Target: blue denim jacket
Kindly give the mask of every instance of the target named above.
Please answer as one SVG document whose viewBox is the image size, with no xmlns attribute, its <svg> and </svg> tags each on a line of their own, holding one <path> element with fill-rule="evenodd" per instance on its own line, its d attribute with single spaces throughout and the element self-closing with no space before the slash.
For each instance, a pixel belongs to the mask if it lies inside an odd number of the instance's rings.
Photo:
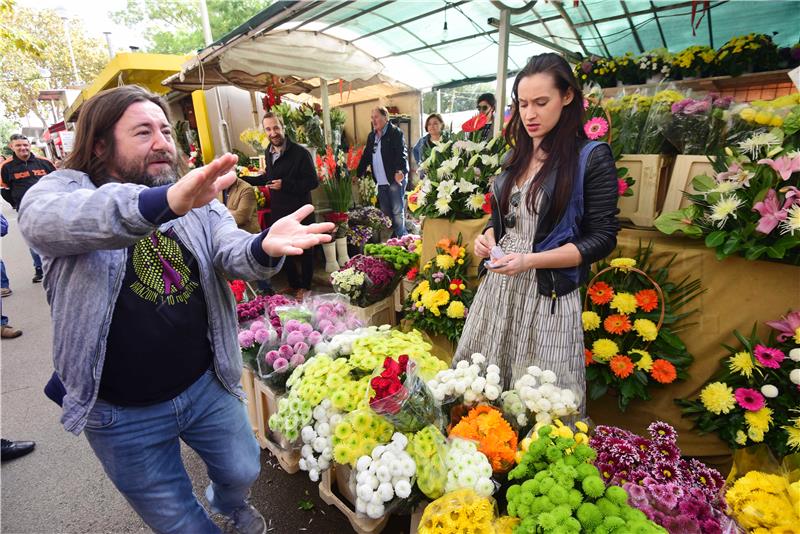
<svg viewBox="0 0 800 534">
<path fill-rule="evenodd" d="M 44 177 L 28 191 L 21 203 L 18 220 L 21 231 L 28 244 L 42 256 L 45 275 L 44 285 L 53 323 L 53 355 L 55 369 L 66 390 L 61 421 L 66 430 L 79 435 L 96 400 L 104 363 L 107 337 L 114 308 L 123 280 L 129 247 L 159 228 L 164 231 L 172 227 L 179 239 L 197 258 L 208 314 L 208 334 L 214 353 L 214 368 L 223 385 L 233 394 L 244 400 L 240 384 L 242 362 L 237 337 L 237 318 L 234 299 L 224 277 L 252 280 L 273 276 L 284 260 L 267 256 L 260 247 L 266 232 L 256 235 L 240 230 L 224 205 L 215 200 L 180 217 L 170 211 L 166 200 L 167 186 L 149 188 L 143 185 L 110 183 L 97 188 L 86 174 L 71 170 L 59 170 Z"/>
</svg>

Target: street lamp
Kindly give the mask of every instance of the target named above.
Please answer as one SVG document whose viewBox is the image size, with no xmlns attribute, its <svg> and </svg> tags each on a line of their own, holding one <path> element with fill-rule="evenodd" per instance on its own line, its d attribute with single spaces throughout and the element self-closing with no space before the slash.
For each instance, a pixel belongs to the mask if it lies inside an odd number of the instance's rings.
<svg viewBox="0 0 800 534">
<path fill-rule="evenodd" d="M 61 18 L 63 22 L 64 29 L 67 45 L 69 51 L 73 73 L 73 79 L 75 84 L 81 84 L 74 53 L 71 41 L 71 38 L 69 30 L 69 21 L 67 15 L 62 15 Z"/>
</svg>

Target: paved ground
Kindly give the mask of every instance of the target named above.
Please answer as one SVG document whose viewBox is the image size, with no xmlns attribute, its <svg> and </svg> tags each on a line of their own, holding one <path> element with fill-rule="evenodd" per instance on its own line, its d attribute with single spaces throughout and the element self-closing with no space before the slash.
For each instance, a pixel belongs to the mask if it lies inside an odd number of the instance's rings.
<svg viewBox="0 0 800 534">
<path fill-rule="evenodd" d="M 2 387 L 0 428 L 4 439 L 37 441 L 36 450 L 28 456 L 2 464 L 0 471 L 2 509 L 0 519 L 3 533 L 123 533 L 150 532 L 107 478 L 84 437 L 65 432 L 59 423 L 60 408 L 45 397 L 42 388 L 52 372 L 51 347 L 51 328 L 49 311 L 41 284 L 31 284 L 33 270 L 30 257 L 16 225 L 16 214 L 3 202 L 2 211 L 12 225 L 10 231 L 0 244 L 13 292 L 12 296 L 2 299 L 3 314 L 8 316 L 12 325 L 23 330 L 23 337 L 0 343 Z M 290 477 L 277 467 L 270 454 L 264 450 L 262 454 L 262 474 L 253 489 L 252 501 L 268 520 L 274 534 L 301 532 L 307 533 L 336 534 L 353 531 L 342 514 L 319 499 L 317 487 L 302 472 Z M 184 447 L 183 458 L 198 495 L 209 481 L 203 463 L 191 449 Z M 393 518 L 384 532 L 393 533 L 409 532 L 408 517 Z M 300 510 L 297 503 L 303 499 L 310 499 L 315 505 L 311 511 Z"/>
</svg>

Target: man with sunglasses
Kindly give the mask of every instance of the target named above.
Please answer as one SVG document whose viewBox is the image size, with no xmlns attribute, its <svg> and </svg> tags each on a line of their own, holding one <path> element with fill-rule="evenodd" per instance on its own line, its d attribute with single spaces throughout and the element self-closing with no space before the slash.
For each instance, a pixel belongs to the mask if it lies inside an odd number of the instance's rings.
<svg viewBox="0 0 800 534">
<path fill-rule="evenodd" d="M 496 104 L 496 100 L 494 95 L 490 93 L 484 93 L 479 96 L 477 100 L 477 106 L 478 112 L 486 116 L 487 120 L 486 124 L 479 130 L 480 134 L 480 141 L 490 140 L 493 136 L 493 123 Z"/>
<path fill-rule="evenodd" d="M 359 163 L 357 173 L 360 178 L 366 174 L 367 166 L 371 167 L 372 173 L 378 187 L 378 200 L 381 211 L 391 219 L 394 237 L 402 237 L 407 233 L 405 223 L 405 193 L 409 168 L 407 149 L 402 131 L 388 121 L 389 115 L 387 108 L 381 106 L 373 109 L 371 113 L 371 119 L 373 131 L 369 134 L 365 149 Z"/>
</svg>

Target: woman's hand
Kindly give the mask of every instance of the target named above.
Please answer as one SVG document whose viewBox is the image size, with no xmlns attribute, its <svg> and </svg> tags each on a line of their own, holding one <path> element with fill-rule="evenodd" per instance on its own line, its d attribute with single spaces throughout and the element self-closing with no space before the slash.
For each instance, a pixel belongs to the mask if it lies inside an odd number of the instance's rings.
<svg viewBox="0 0 800 534">
<path fill-rule="evenodd" d="M 486 266 L 490 271 L 500 274 L 511 276 L 525 272 L 534 268 L 533 261 L 534 254 L 530 253 L 509 253 L 494 262 L 491 266 Z"/>
<path fill-rule="evenodd" d="M 491 228 L 484 233 L 477 236 L 474 242 L 474 252 L 477 257 L 482 258 L 489 258 L 491 249 L 496 245 L 493 229 Z"/>
</svg>

